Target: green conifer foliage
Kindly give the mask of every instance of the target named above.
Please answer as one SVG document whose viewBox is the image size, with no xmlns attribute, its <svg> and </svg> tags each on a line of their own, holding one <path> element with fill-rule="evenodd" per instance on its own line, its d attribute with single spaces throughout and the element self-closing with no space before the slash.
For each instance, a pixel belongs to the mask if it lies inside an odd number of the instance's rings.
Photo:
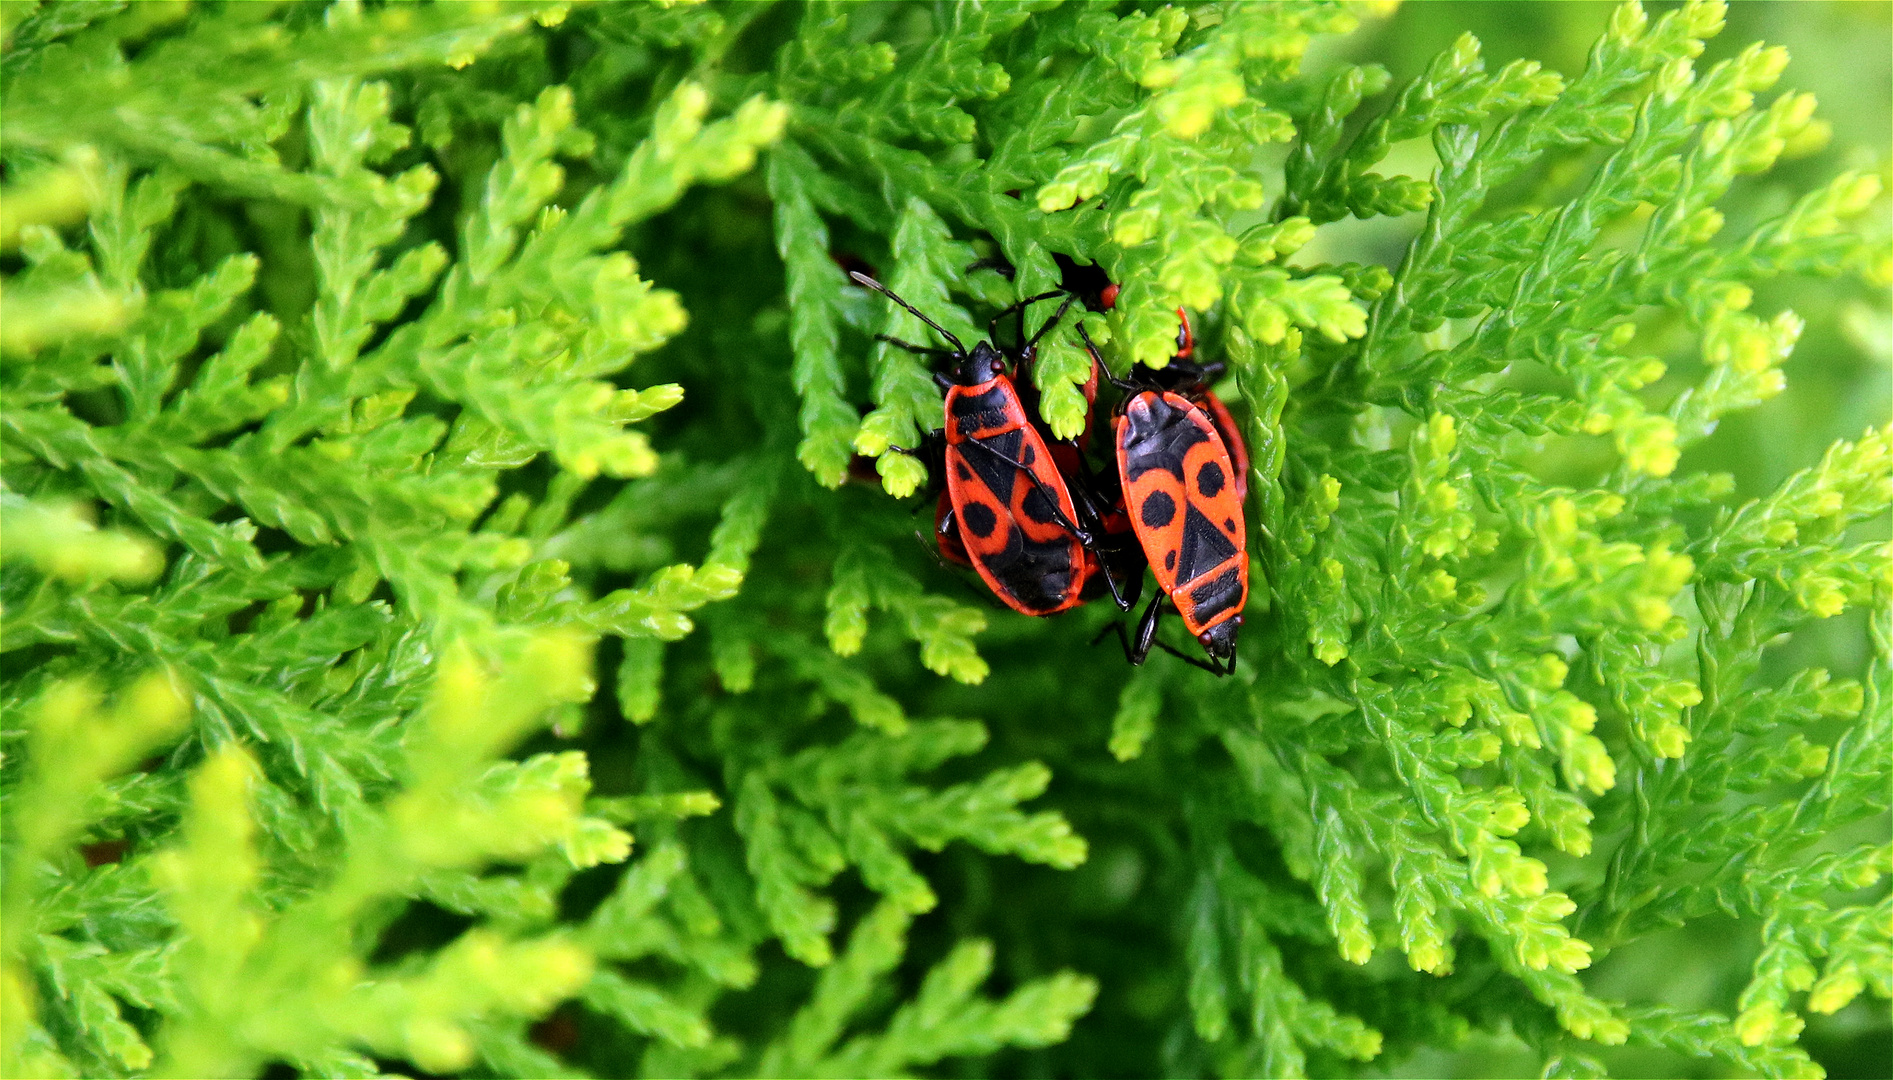
<svg viewBox="0 0 1893 1080">
<path fill-rule="evenodd" d="M 1718 469 L 1717 426 L 1777 398 L 1804 322 L 1781 295 L 1887 334 L 1886 160 L 1761 188 L 1761 175 L 1827 138 L 1811 94 L 1777 89 L 1789 57 L 1761 43 L 1699 63 L 1724 7 L 1617 8 L 1579 71 L 1486 62 L 1467 33 L 1408 78 L 1334 58 L 1377 9 L 1327 3 L 161 4 L 50 0 L 2 5 L 0 233 L 1 701 L 0 1073 L 10 1076 L 368 1076 L 1353 1075 L 1501 1042 L 1545 1074 L 1822 1075 L 1803 1026 L 1893 988 L 1889 762 L 1893 760 L 1893 426 L 1854 431 L 1777 484 Z M 993 609 L 928 557 L 925 467 L 903 452 L 941 420 L 926 361 L 878 340 L 931 332 L 845 275 L 859 263 L 970 342 L 1000 307 L 1059 284 L 1055 255 L 1098 264 L 1124 288 L 1111 314 L 1083 316 L 1114 369 L 1168 362 L 1185 307 L 1251 446 L 1251 593 L 1237 675 L 1220 681 L 1160 654 L 1139 670 L 1090 640 L 1117 614 L 1106 602 L 1045 622 Z M 1050 428 L 1082 431 L 1087 361 L 1071 318 L 1050 332 L 1033 375 Z M 1384 262 L 1329 257 L 1380 218 L 1412 238 Z M 1669 996 L 1634 972 L 1680 963 L 1713 990 Z"/>
</svg>

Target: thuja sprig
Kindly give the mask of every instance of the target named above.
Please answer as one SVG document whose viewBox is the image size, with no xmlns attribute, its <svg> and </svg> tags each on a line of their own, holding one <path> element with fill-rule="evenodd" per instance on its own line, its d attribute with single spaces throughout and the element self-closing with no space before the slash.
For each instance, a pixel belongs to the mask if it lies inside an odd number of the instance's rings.
<svg viewBox="0 0 1893 1080">
<path fill-rule="evenodd" d="M 1716 673 L 1651 667 L 1642 658 L 1692 632 L 1676 611 L 1679 590 L 1708 572 L 1643 477 L 1669 475 L 1680 443 L 1700 437 L 1707 425 L 1681 419 L 1759 400 L 1780 386 L 1772 371 L 1799 332 L 1788 313 L 1766 323 L 1746 314 L 1750 292 L 1705 281 L 1659 286 L 1671 266 L 1639 262 L 1636 290 L 1619 289 L 1615 316 L 1604 283 L 1630 265 L 1607 255 L 1582 271 L 1570 260 L 1645 191 L 1698 209 L 1725 191 L 1731 174 L 1768 165 L 1809 119 L 1790 97 L 1753 112 L 1754 94 L 1780 74 L 1780 55 L 1755 48 L 1696 79 L 1687 61 L 1720 23 L 1719 8 L 1695 5 L 1648 24 L 1636 8 L 1622 8 L 1586 72 L 1566 89 L 1548 81 L 1516 119 L 1491 131 L 1456 126 L 1437 135 L 1443 162 L 1426 228 L 1376 309 L 1361 355 L 1362 365 L 1393 364 L 1398 376 L 1377 376 L 1389 390 L 1415 376 L 1465 379 L 1515 356 L 1536 356 L 1569 373 L 1590 415 L 1562 409 L 1551 429 L 1614 435 L 1623 464 L 1596 493 L 1558 493 L 1503 467 L 1481 426 L 1509 427 L 1482 401 L 1465 436 L 1437 414 L 1415 429 L 1406 486 L 1369 474 L 1366 486 L 1399 492 L 1399 510 L 1360 502 L 1332 539 L 1317 575 L 1347 590 L 1339 621 L 1307 630 L 1316 659 L 1368 671 L 1410 668 L 1409 643 L 1435 636 L 1451 656 L 1464 642 L 1464 672 L 1409 687 L 1416 700 L 1395 710 L 1360 699 L 1361 713 L 1428 828 L 1441 830 L 1467 859 L 1467 884 L 1485 895 L 1533 897 L 1537 918 L 1568 916 L 1577 905 L 1544 887 L 1544 868 L 1503 835 L 1530 824 L 1567 851 L 1591 850 L 1591 810 L 1551 786 L 1550 763 L 1578 795 L 1602 796 L 1621 787 L 1622 766 L 1599 736 L 1601 714 L 1622 718 L 1632 739 L 1641 831 L 1653 817 L 1644 770 L 1660 759 L 1683 759 L 1684 767 L 1653 781 L 1664 792 L 1690 786 L 1692 748 Z M 1659 361 L 1611 358 L 1635 333 L 1627 321 L 1605 335 L 1576 330 L 1654 303 L 1672 305 L 1703 330 L 1707 377 L 1662 415 L 1632 394 L 1664 373 Z M 1587 998 L 1567 973 L 1586 966 L 1591 947 L 1550 922 L 1542 945 L 1516 935 L 1516 973 L 1575 1036 L 1609 1043 L 1640 1036 L 1612 1006 Z M 1611 146 L 1593 179 L 1562 205 L 1480 218 L 1488 191 L 1531 159 L 1533 138 Z M 1803 611 L 1826 616 L 1873 595 L 1862 563 L 1810 551 L 1806 569 L 1775 571 L 1775 582 L 1803 582 L 1797 595 L 1757 590 L 1751 602 L 1780 615 L 1780 596 L 1799 595 Z M 1416 881 L 1445 869 L 1406 839 L 1393 842 L 1395 892 L 1407 891 L 1409 958 L 1433 968 L 1451 936 L 1426 927 L 1443 896 Z M 1799 1029 L 1772 1013 L 1798 975 L 1760 977 L 1728 1045 L 1781 1041 Z M 1504 739 L 1460 753 L 1457 739 L 1419 743 L 1401 729 L 1429 697 L 1455 726 L 1477 715 Z M 1482 615 L 1483 591 L 1461 592 L 1468 569 L 1491 563 L 1509 530 L 1529 538 L 1520 578 Z M 1499 267 L 1497 252 L 1530 236 L 1543 237 L 1538 262 L 1488 291 L 1449 296 L 1473 266 Z M 1512 783 L 1492 790 L 1508 810 L 1468 816 L 1453 771 L 1499 760 Z M 1804 741 L 1789 741 L 1755 782 L 1795 782 L 1819 774 L 1827 755 Z M 1446 462 L 1476 460 L 1474 488 L 1511 529 L 1482 532 Z M 1735 867 L 1762 817 L 1742 812 L 1743 823 L 1698 836 Z M 1442 898 L 1506 937 L 1520 934 L 1515 918 L 1449 886 Z M 1614 125 L 1564 112 L 1574 100 L 1603 101 L 1642 85 Z M 1615 876 L 1649 859 L 1635 839 L 1619 853 L 1604 907 L 1625 903 L 1636 886 Z M 1652 219 L 1643 251 L 1683 243 L 1670 216 Z M 1471 329 L 1443 348 L 1432 335 L 1442 317 L 1475 318 Z M 1346 887 L 1323 880 L 1337 931 L 1350 922 Z M 1597 274 L 1591 300 L 1552 306 L 1574 283 L 1572 273 Z M 1330 105 L 1354 102 L 1369 87 L 1357 76 L 1330 89 Z M 1411 606 L 1415 593 L 1460 615 L 1449 626 Z M 1403 91 L 1393 115 L 1427 94 L 1441 67 Z M 1857 478 L 1878 475 L 1877 434 L 1864 441 Z M 1871 265 L 1860 242 L 1829 249 L 1838 264 Z M 1822 205 L 1864 207 L 1878 188 L 1864 185 Z M 1579 643 L 1576 657 L 1552 652 L 1559 626 Z M 1415 561 L 1391 577 L 1382 568 L 1403 550 Z M 1771 1060 L 1770 1071 L 1800 1071 L 1794 1054 Z M 1821 513 L 1840 513 L 1839 492 L 1818 498 Z M 1818 483 L 1810 477 L 1791 481 L 1782 501 Z M 1860 498 L 1862 513 L 1884 513 L 1883 497 Z M 1747 582 L 1770 579 L 1760 564 L 1736 575 Z M 1310 499 L 1326 517 L 1329 496 L 1316 486 Z M 1728 305 L 1706 319 L 1700 296 Z M 1832 1000 L 1844 1000 L 1845 975 L 1832 981 Z M 1788 538 L 1799 526 L 1784 519 L 1774 532 Z M 1291 525 L 1292 552 L 1309 544 Z M 1703 610 L 1713 634 L 1726 619 Z M 1308 571 L 1284 570 L 1291 589 Z M 1413 411 L 1412 397 L 1384 400 Z M 1495 663 L 1494 646 L 1516 658 Z M 1506 624 L 1505 645 L 1489 632 Z"/>
<path fill-rule="evenodd" d="M 0 472 L 5 878 L 0 1064 L 19 1075 L 485 1072 L 508 1075 L 852 1075 L 934 1071 L 1290 1075 L 1390 1068 L 1477 1031 L 1521 1043 L 1551 1075 L 1601 1075 L 1621 1044 L 1761 1076 L 1813 1075 L 1803 1021 L 1887 992 L 1885 796 L 1888 731 L 1888 430 L 1855 431 L 1773 489 L 1716 469 L 1732 417 L 1789 391 L 1798 341 L 1821 342 L 1830 294 L 1770 288 L 1789 274 L 1884 287 L 1892 270 L 1875 167 L 1757 198 L 1763 173 L 1830 136 L 1780 50 L 1759 43 L 1701 65 L 1722 7 L 1617 8 L 1581 70 L 1558 76 L 1524 59 L 1490 71 L 1466 34 L 1398 84 L 1371 54 L 1337 66 L 1309 45 L 1385 14 L 1372 5 L 795 5 L 323 7 L 2 4 Z M 1044 622 L 989 611 L 932 565 L 918 440 L 942 420 L 927 361 L 874 340 L 932 333 L 846 276 L 858 262 L 969 341 L 996 309 L 1059 284 L 1058 256 L 1096 265 L 1123 287 L 1114 312 L 1081 315 L 1114 371 L 1169 360 L 1183 306 L 1250 446 L 1251 594 L 1236 677 L 1215 681 L 1160 654 L 1134 672 L 1102 645 L 1103 605 Z M 1610 1001 L 1591 965 L 1634 971 L 1653 933 L 1718 915 L 1755 958 L 1701 957 L 1727 993 L 1702 1004 Z M 1035 372 L 1041 418 L 1058 438 L 1083 432 L 1088 361 L 1069 317 L 1044 338 Z M 1348 217 L 1414 233 L 1397 261 L 1342 261 Z M 1403 176 L 1401 146 L 1424 138 L 1439 168 Z"/>
</svg>

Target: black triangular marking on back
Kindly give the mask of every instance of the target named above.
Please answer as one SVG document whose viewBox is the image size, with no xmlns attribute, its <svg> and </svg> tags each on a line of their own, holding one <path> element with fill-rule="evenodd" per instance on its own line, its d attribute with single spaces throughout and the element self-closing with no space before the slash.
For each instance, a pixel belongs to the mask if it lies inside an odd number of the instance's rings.
<svg viewBox="0 0 1893 1080">
<path fill-rule="evenodd" d="M 1011 507 L 1014 484 L 1020 481 L 1019 468 L 1007 461 L 1016 462 L 1023 438 L 1023 429 L 1003 433 L 980 441 L 986 449 L 963 447 L 961 451 L 963 457 L 993 493 L 1002 507 Z M 1003 461 L 989 451 L 993 451 L 1009 460 Z"/>
<path fill-rule="evenodd" d="M 1143 403 L 1146 407 L 1127 410 L 1121 444 L 1124 448 L 1125 482 L 1134 482 L 1146 472 L 1156 469 L 1169 471 L 1180 483 L 1184 481 L 1183 464 L 1190 447 L 1208 440 L 1208 436 L 1190 420 L 1188 412 L 1174 408 L 1160 398 L 1150 398 Z"/>
<path fill-rule="evenodd" d="M 1186 512 L 1175 580 L 1180 584 L 1193 580 L 1197 576 L 1212 569 L 1235 554 L 1237 548 L 1192 504 Z"/>
</svg>

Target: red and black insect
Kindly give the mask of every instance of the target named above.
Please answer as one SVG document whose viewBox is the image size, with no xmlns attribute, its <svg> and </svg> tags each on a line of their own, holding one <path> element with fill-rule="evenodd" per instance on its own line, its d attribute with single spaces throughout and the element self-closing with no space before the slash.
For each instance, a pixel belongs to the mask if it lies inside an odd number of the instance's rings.
<svg viewBox="0 0 1893 1080">
<path fill-rule="evenodd" d="M 1102 369 L 1094 358 L 1088 379 L 1080 388 L 1085 400 L 1084 429 L 1075 441 L 1056 438 L 1044 424 L 1039 409 L 1040 394 L 1032 378 L 1037 354 L 1037 341 L 1064 312 L 1064 307 L 1037 334 L 1027 338 L 1023 314 L 1030 304 L 1058 296 L 1066 289 L 1024 299 L 999 312 L 989 323 L 988 337 L 1013 366 L 1009 378 L 1025 412 L 1051 456 L 1055 467 L 1069 485 L 1089 475 L 1082 456 L 1089 442 L 1092 414 Z M 937 500 L 935 519 L 936 546 L 942 561 L 969 569 L 975 566 L 959 534 L 949 490 L 942 488 Z M 1016 345 L 1008 350 L 1001 342 L 997 329 L 1006 316 L 1017 313 Z M 1101 591 L 1108 579 L 1095 564 L 1087 575 L 1088 586 L 1094 594 Z M 929 464 L 930 474 L 938 475 L 944 463 L 933 460 Z M 1075 502 L 1084 496 L 1074 491 Z M 1085 507 L 1098 517 L 1094 506 Z M 1087 553 L 1087 558 L 1096 563 L 1095 557 Z"/>
<path fill-rule="evenodd" d="M 1222 676 L 1234 671 L 1236 641 L 1248 592 L 1248 569 L 1242 497 L 1232 455 L 1211 413 L 1189 397 L 1161 384 L 1179 379 L 1183 372 L 1167 377 L 1148 371 L 1139 381 L 1112 380 L 1129 394 L 1113 418 L 1114 444 L 1126 511 L 1160 589 L 1141 617 L 1134 641 L 1126 637 L 1121 623 L 1114 623 L 1130 662 L 1141 665 L 1153 645 Z M 1156 639 L 1166 601 L 1175 608 L 1211 658 L 1207 663 L 1184 654 Z M 1095 357 L 1096 349 L 1080 323 L 1080 334 Z M 1183 345 L 1189 348 L 1186 319 Z"/>
<path fill-rule="evenodd" d="M 945 396 L 943 466 L 949 507 L 937 527 L 942 537 L 955 533 L 970 562 L 996 596 L 1022 614 L 1052 615 L 1081 603 L 1089 574 L 1103 568 L 1086 548 L 1093 546 L 1092 531 L 1078 524 L 1079 510 L 1042 437 L 1033 426 L 1005 369 L 1005 356 L 985 339 L 969 353 L 956 337 L 875 280 L 857 272 L 852 279 L 883 294 L 939 333 L 953 348 L 931 348 L 884 337 L 888 342 L 922 355 L 946 357 L 950 371 L 934 375 Z M 1022 303 L 1051 298 L 1051 293 Z"/>
</svg>

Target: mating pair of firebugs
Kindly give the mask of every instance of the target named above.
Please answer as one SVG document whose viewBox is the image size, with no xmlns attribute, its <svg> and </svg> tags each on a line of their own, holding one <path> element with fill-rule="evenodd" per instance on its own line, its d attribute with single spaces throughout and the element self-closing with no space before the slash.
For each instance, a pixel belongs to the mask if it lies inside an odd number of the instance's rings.
<svg viewBox="0 0 1893 1080">
<path fill-rule="evenodd" d="M 1080 297 L 1095 312 L 1113 307 L 1117 286 L 1086 281 L 1024 300 L 994 318 L 988 336 L 996 339 L 999 320 L 1015 310 L 1020 314 L 1020 344 L 1010 354 L 981 339 L 970 352 L 952 333 L 865 274 L 851 272 L 854 281 L 883 293 L 942 336 L 950 350 L 883 339 L 924 356 L 945 358 L 948 368 L 934 376 L 944 395 L 943 433 L 933 441 L 946 484 L 935 519 L 942 558 L 971 566 L 1000 600 L 1021 613 L 1049 617 L 1108 591 L 1122 610 L 1130 610 L 1141 592 L 1143 563 L 1149 563 L 1160 587 L 1140 618 L 1134 641 L 1113 622 L 1130 662 L 1141 665 L 1154 645 L 1221 676 L 1234 670 L 1236 638 L 1249 585 L 1243 505 L 1248 455 L 1232 418 L 1206 382 L 1222 365 L 1197 365 L 1187 316 L 1179 333 L 1177 357 L 1164 369 L 1139 368 L 1130 380 L 1108 379 L 1127 394 L 1111 421 L 1117 474 L 1109 481 L 1093 477 L 1083 455 L 1085 440 L 1054 440 L 1029 414 L 1016 377 L 1034 398 L 1028 377 L 1038 341 Z M 1179 652 L 1156 637 L 1165 606 L 1173 606 L 1210 656 L 1207 663 Z M 1067 299 L 1030 340 L 1022 334 L 1026 306 L 1061 295 Z M 1104 364 L 1081 321 L 1078 329 L 1092 360 L 1092 375 L 1083 388 L 1089 415 Z"/>
</svg>

